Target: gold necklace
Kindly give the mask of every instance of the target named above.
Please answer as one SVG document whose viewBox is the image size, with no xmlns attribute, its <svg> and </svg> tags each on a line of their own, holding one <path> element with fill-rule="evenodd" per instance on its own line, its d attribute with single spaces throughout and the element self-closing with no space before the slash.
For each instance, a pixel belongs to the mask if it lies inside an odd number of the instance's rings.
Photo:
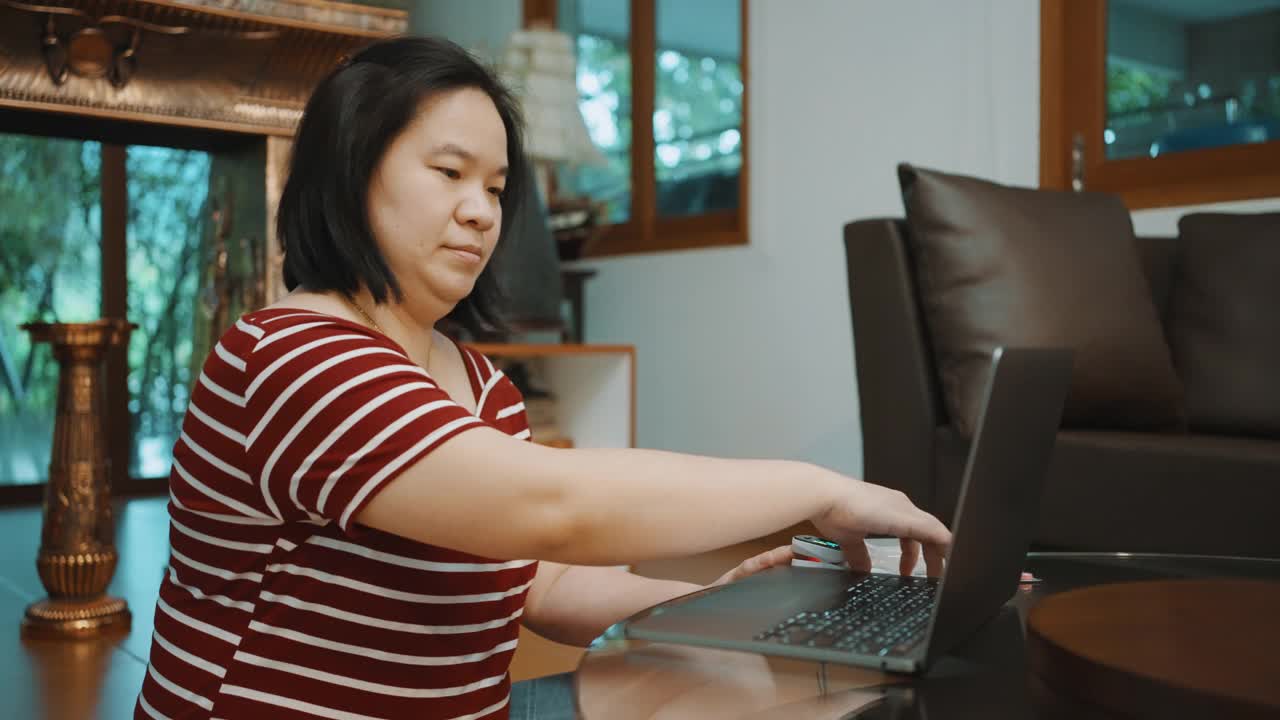
<svg viewBox="0 0 1280 720">
<path fill-rule="evenodd" d="M 357 303 L 352 299 L 343 295 L 344 300 L 374 329 L 385 336 L 390 337 L 371 316 Z M 429 368 L 430 357 L 434 344 L 433 337 L 429 335 L 424 367 Z"/>
<path fill-rule="evenodd" d="M 386 335 L 385 331 L 378 324 L 360 305 L 350 298 L 343 296 L 349 305 L 371 326 L 380 333 Z"/>
</svg>

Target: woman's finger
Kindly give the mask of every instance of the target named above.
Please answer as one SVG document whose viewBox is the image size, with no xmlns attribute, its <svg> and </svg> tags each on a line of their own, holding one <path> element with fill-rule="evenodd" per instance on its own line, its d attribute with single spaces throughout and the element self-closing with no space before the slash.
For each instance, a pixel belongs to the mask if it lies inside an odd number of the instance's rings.
<svg viewBox="0 0 1280 720">
<path fill-rule="evenodd" d="M 793 557 L 792 547 L 788 546 L 780 546 L 764 553 L 759 554 L 748 561 L 751 565 L 743 575 L 745 577 L 780 565 L 789 564 Z"/>
<path fill-rule="evenodd" d="M 739 581 L 759 572 L 778 566 L 789 564 L 794 556 L 790 545 L 775 548 L 747 559 L 716 581 L 713 585 L 721 585 Z"/>
<path fill-rule="evenodd" d="M 871 558 L 864 539 L 859 538 L 854 541 L 846 543 L 842 543 L 843 550 L 849 567 L 854 570 L 864 572 L 870 572 L 872 568 Z"/>
<path fill-rule="evenodd" d="M 940 577 L 944 569 L 946 548 L 930 543 L 924 543 L 923 548 L 926 565 L 926 571 L 929 577 Z"/>
<path fill-rule="evenodd" d="M 949 546 L 952 539 L 951 533 L 943 523 L 934 516 L 921 510 L 913 508 L 911 515 L 907 520 L 907 536 L 920 541 L 925 544 L 932 544 L 943 547 Z"/>
<path fill-rule="evenodd" d="M 900 566 L 899 570 L 901 575 L 908 576 L 912 574 L 918 560 L 920 551 L 920 545 L 917 541 L 907 538 L 900 538 L 901 551 Z"/>
<path fill-rule="evenodd" d="M 789 564 L 794 558 L 794 552 L 789 544 L 784 546 L 780 546 L 766 553 L 767 559 L 766 568 L 780 566 Z"/>
</svg>

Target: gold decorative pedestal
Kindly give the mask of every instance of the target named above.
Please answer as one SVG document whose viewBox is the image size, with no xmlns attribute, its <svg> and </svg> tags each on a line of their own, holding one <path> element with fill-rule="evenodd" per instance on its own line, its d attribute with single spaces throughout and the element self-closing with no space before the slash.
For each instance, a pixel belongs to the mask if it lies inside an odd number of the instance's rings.
<svg viewBox="0 0 1280 720">
<path fill-rule="evenodd" d="M 123 320 L 107 319 L 89 323 L 30 323 L 23 326 L 34 342 L 49 342 L 60 367 L 57 406 L 49 478 L 45 493 L 41 542 L 36 567 L 49 597 L 28 607 L 21 627 L 27 637 L 94 637 L 128 630 L 132 619 L 125 600 L 105 595 L 117 562 L 110 494 L 109 465 L 103 429 L 101 367 L 108 348 L 125 343 L 134 325 Z"/>
</svg>

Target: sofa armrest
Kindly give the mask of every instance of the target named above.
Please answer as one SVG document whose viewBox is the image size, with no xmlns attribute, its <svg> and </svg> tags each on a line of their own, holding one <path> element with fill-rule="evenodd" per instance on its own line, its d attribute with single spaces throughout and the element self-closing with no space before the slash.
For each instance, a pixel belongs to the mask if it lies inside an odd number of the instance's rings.
<svg viewBox="0 0 1280 720">
<path fill-rule="evenodd" d="M 933 445 L 935 429 L 944 419 L 905 238 L 906 229 L 901 220 L 879 218 L 848 223 L 844 228 L 849 296 L 853 328 L 856 371 L 862 424 L 865 480 L 905 492 L 920 507 L 935 513 Z"/>
</svg>

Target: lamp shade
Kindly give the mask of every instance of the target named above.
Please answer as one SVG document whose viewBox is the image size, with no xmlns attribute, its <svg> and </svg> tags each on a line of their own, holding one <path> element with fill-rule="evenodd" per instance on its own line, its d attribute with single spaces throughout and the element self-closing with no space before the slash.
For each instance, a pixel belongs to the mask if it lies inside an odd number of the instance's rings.
<svg viewBox="0 0 1280 720">
<path fill-rule="evenodd" d="M 576 79 L 576 60 L 571 39 L 564 33 L 548 28 L 535 27 L 515 31 L 509 38 L 499 65 L 499 71 L 521 100 L 526 124 L 526 153 L 534 160 L 565 163 L 571 165 L 602 165 L 607 162 L 591 139 L 579 109 Z"/>
</svg>

